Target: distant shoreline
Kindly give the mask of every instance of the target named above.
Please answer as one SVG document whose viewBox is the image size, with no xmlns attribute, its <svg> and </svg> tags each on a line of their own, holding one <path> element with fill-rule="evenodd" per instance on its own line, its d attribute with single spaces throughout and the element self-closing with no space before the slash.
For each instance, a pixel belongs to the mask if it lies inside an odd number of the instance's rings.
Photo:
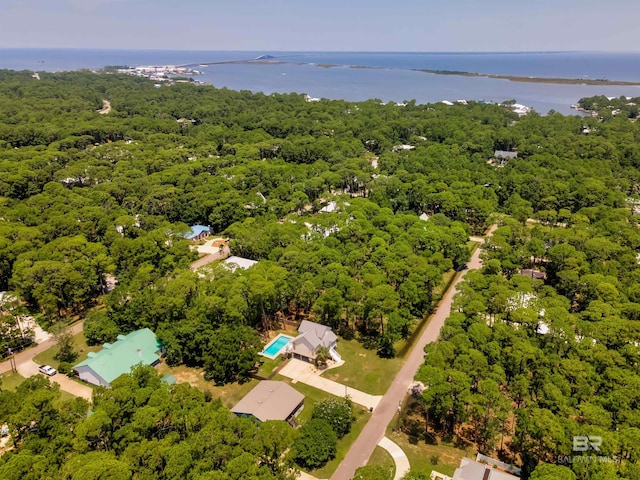
<svg viewBox="0 0 640 480">
<path fill-rule="evenodd" d="M 490 74 L 475 72 L 441 70 L 431 69 L 410 69 L 357 65 L 344 65 L 338 64 L 301 62 L 277 60 L 265 59 L 258 59 L 254 60 L 237 60 L 199 63 L 200 66 L 209 66 L 230 64 L 253 65 L 286 65 L 313 66 L 321 68 L 344 68 L 359 69 L 382 70 L 405 70 L 438 75 L 447 75 L 471 77 L 480 77 L 526 83 L 562 84 L 573 85 L 610 86 L 640 86 L 640 82 L 611 80 L 605 79 L 582 79 L 539 77 L 510 75 Z M 187 65 L 181 65 L 178 67 L 188 67 L 193 65 L 189 64 Z"/>
</svg>

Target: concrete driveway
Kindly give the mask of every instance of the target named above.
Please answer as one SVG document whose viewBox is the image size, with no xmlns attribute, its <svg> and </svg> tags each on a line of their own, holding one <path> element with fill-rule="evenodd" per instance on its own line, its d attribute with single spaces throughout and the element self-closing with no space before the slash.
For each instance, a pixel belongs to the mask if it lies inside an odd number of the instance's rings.
<svg viewBox="0 0 640 480">
<path fill-rule="evenodd" d="M 306 362 L 295 359 L 291 359 L 278 373 L 292 379 L 293 383 L 300 382 L 324 391 L 338 397 L 343 397 L 347 394 L 354 403 L 370 408 L 376 408 L 383 396 L 371 395 L 339 383 L 324 378 L 319 376 L 321 372 L 317 370 L 314 366 Z"/>
<path fill-rule="evenodd" d="M 56 340 L 50 337 L 49 339 L 33 347 L 14 355 L 16 366 L 19 374 L 26 378 L 35 375 L 41 375 L 38 370 L 39 365 L 32 361 L 35 356 L 54 346 Z M 81 397 L 91 401 L 93 390 L 89 387 L 76 382 L 64 375 L 59 373 L 50 378 L 51 381 L 59 384 L 61 389 L 75 396 Z M 0 363 L 0 373 L 11 371 L 11 365 L 9 360 Z M 79 322 L 72 326 L 70 330 L 74 335 L 82 331 L 83 327 L 83 322 Z"/>
<path fill-rule="evenodd" d="M 71 379 L 63 374 L 57 373 L 56 375 L 49 377 L 50 381 L 59 384 L 61 389 L 75 396 L 82 397 L 89 401 L 93 400 L 92 399 L 93 390 L 89 387 L 81 384 Z M 38 371 L 39 365 L 30 359 L 16 364 L 19 374 L 26 378 L 35 375 L 43 375 Z"/>
</svg>

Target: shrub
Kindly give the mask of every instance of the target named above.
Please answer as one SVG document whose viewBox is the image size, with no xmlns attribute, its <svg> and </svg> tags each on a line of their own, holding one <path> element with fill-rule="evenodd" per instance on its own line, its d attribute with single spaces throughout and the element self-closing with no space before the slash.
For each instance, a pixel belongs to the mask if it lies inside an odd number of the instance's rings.
<svg viewBox="0 0 640 480">
<path fill-rule="evenodd" d="M 57 369 L 59 373 L 68 375 L 72 373 L 72 369 L 73 365 L 71 363 L 67 362 L 60 362 Z"/>
<path fill-rule="evenodd" d="M 335 457 L 337 450 L 337 436 L 331 427 L 331 425 L 324 420 L 316 418 L 312 419 L 301 427 L 300 431 L 300 435 L 295 441 L 293 446 L 295 453 L 295 460 L 297 464 L 304 468 L 316 469 L 324 466 L 327 462 Z"/>
<path fill-rule="evenodd" d="M 321 419 L 327 422 L 335 432 L 338 438 L 341 438 L 349 432 L 352 424 L 355 419 L 352 412 L 352 402 L 346 399 L 342 400 L 334 399 L 327 399 L 316 403 L 313 409 L 312 416 L 313 419 Z"/>
</svg>

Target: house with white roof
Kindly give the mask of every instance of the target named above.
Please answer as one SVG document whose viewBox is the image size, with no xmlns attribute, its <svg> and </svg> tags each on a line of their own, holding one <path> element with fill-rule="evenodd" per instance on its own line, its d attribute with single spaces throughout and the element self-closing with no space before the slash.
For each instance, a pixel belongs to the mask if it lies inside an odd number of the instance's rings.
<svg viewBox="0 0 640 480">
<path fill-rule="evenodd" d="M 233 271 L 235 271 L 238 267 L 245 270 L 257 264 L 257 261 L 241 257 L 235 256 L 230 256 L 223 262 L 226 267 Z"/>
</svg>

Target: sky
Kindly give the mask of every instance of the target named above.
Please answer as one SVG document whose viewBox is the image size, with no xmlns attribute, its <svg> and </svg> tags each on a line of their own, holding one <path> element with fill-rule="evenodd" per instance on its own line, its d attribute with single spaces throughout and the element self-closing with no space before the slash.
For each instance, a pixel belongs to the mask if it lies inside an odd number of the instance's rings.
<svg viewBox="0 0 640 480">
<path fill-rule="evenodd" d="M 559 51 L 573 50 L 596 51 L 638 51 L 637 26 L 640 15 L 640 1 L 634 0 L 340 0 L 0 0 L 0 48 L 71 48 L 295 51 Z"/>
</svg>

